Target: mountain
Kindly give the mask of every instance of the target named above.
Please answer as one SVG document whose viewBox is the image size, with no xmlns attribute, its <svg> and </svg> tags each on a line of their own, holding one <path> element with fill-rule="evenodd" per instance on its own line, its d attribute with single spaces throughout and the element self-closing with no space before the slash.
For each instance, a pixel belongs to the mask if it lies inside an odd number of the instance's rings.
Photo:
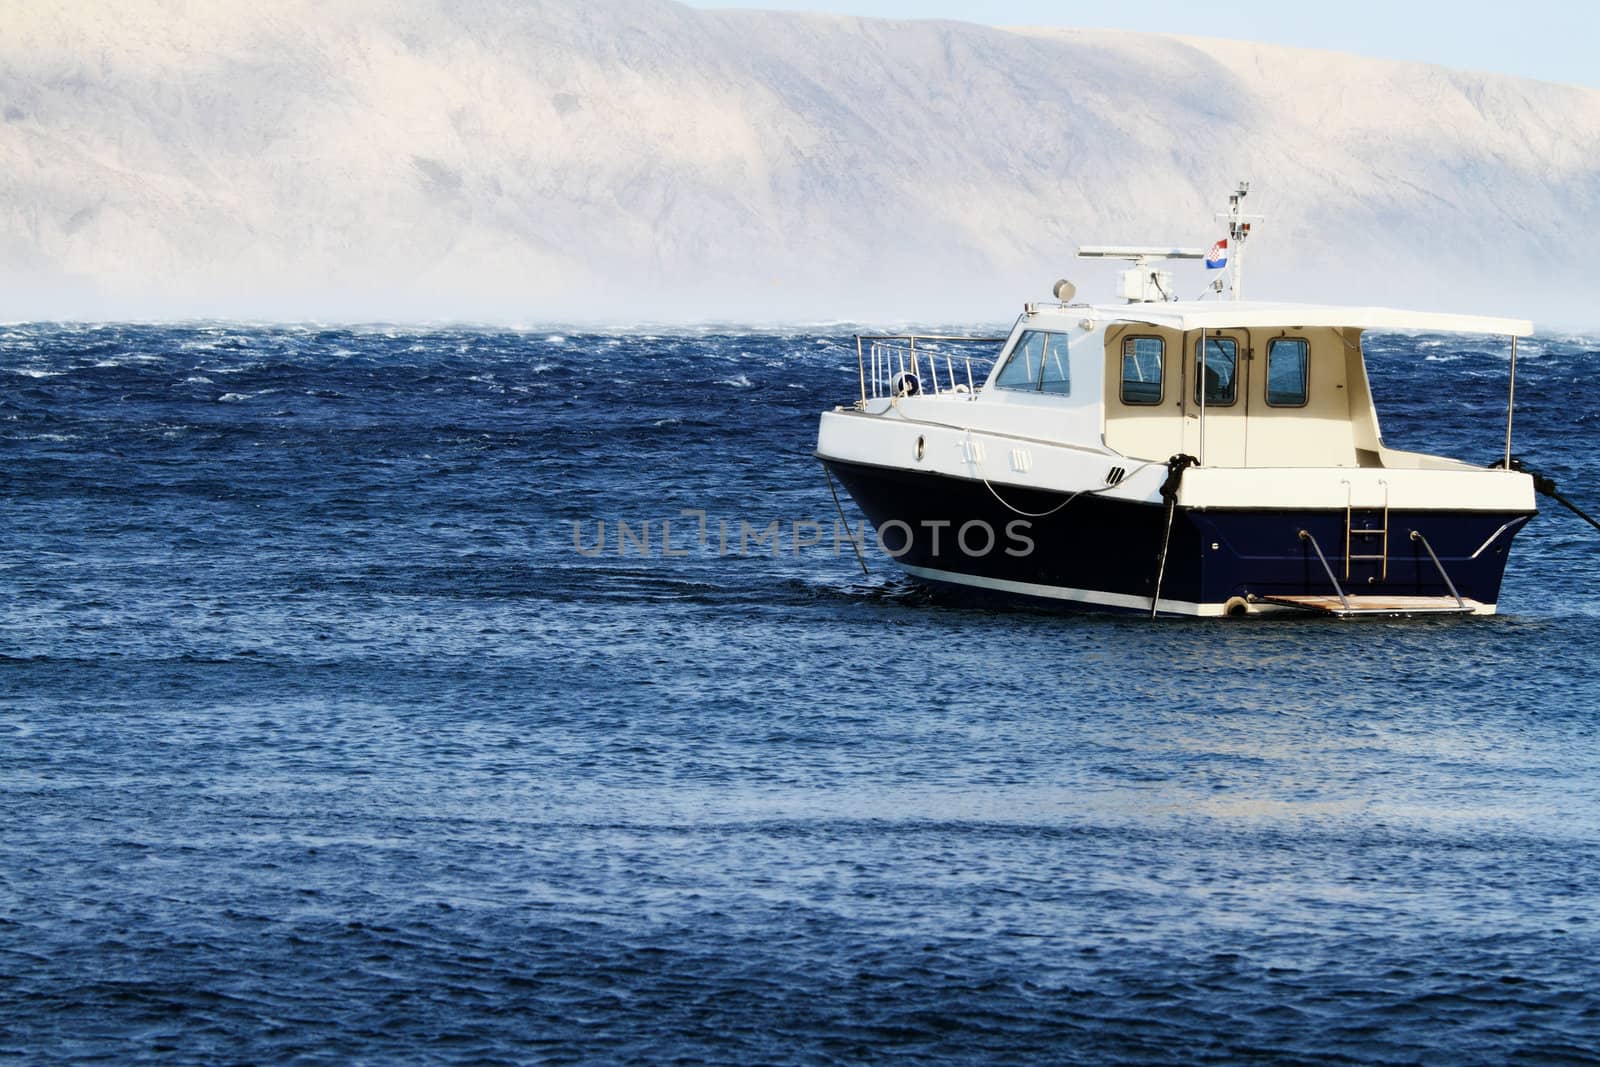
<svg viewBox="0 0 1600 1067">
<path fill-rule="evenodd" d="M 0 0 L 0 318 L 193 315 L 529 319 L 1005 318 L 1064 274 L 1090 296 L 1107 296 L 1108 270 L 1072 259 L 1078 243 L 1209 243 L 1221 233 L 1211 216 L 1239 177 L 1253 180 L 1249 207 L 1266 215 L 1251 246 L 1250 295 L 1533 314 L 1559 323 L 1595 324 L 1575 298 L 1600 234 L 1600 90 L 1256 44 L 1101 31 L 993 28 L 961 23 L 690 9 L 667 0 L 194 0 Z M 1179 279 L 1182 295 L 1197 295 L 1204 279 L 1192 268 Z"/>
</svg>

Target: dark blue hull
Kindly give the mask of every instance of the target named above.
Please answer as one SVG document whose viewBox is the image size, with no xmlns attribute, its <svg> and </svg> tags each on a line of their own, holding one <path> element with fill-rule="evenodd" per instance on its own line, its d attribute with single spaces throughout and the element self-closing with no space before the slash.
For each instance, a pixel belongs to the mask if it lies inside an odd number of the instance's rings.
<svg viewBox="0 0 1600 1067">
<path fill-rule="evenodd" d="M 1166 519 L 1166 506 L 1084 494 L 1061 506 L 1066 494 L 1007 486 L 1004 504 L 980 481 L 824 459 L 825 464 L 876 527 L 879 546 L 921 579 L 1076 607 L 1147 611 L 1155 589 Z M 1450 589 L 1413 530 L 1424 535 L 1461 596 L 1487 606 L 1496 604 L 1511 542 L 1533 512 L 1440 511 L 1389 511 L 1386 559 L 1362 560 L 1359 555 L 1385 555 L 1383 539 L 1375 533 L 1353 537 L 1347 562 L 1346 510 L 1198 509 L 1179 507 L 1175 511 L 1160 592 L 1163 610 L 1191 612 L 1241 599 L 1334 594 L 1334 586 L 1302 529 L 1313 535 L 1345 593 L 1388 597 L 1449 597 Z M 1353 526 L 1381 525 L 1381 518 L 1358 515 Z"/>
</svg>

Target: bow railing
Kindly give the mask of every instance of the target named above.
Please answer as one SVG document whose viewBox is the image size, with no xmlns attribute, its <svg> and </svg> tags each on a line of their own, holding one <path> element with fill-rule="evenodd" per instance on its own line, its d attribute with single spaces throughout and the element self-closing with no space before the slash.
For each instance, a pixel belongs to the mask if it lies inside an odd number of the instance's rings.
<svg viewBox="0 0 1600 1067">
<path fill-rule="evenodd" d="M 977 394 L 999 350 L 987 353 L 984 349 L 1005 344 L 1007 338 L 927 334 L 903 334 L 899 335 L 856 335 L 861 394 L 857 407 L 864 408 L 869 400 L 910 395 Z"/>
</svg>

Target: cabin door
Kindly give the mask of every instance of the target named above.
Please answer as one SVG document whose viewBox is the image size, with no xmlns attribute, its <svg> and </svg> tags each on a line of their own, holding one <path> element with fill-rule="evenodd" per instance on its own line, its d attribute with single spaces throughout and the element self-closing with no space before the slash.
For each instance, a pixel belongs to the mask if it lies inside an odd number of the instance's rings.
<svg viewBox="0 0 1600 1067">
<path fill-rule="evenodd" d="M 1226 333 L 1204 333 L 1203 351 L 1199 332 L 1186 335 L 1186 370 L 1184 390 L 1184 449 L 1199 458 L 1208 466 L 1237 467 L 1245 464 L 1248 393 L 1249 350 L 1245 338 Z"/>
</svg>

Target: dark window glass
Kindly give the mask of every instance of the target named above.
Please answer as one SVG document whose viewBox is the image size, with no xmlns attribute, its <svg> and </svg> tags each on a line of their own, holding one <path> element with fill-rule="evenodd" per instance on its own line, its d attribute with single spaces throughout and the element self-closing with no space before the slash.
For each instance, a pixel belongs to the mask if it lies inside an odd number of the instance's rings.
<svg viewBox="0 0 1600 1067">
<path fill-rule="evenodd" d="M 1161 403 L 1163 389 L 1162 377 L 1164 356 L 1164 341 L 1156 337 L 1132 337 L 1124 339 L 1122 355 L 1121 396 L 1123 403 L 1131 405 L 1153 405 Z"/>
<path fill-rule="evenodd" d="M 1207 406 L 1228 406 L 1236 402 L 1237 342 L 1231 337 L 1206 338 L 1203 379 L 1205 391 L 1204 402 Z M 1201 401 L 1201 382 L 1197 381 L 1195 394 L 1196 404 Z"/>
<path fill-rule="evenodd" d="M 1028 331 L 1023 333 L 995 382 L 997 388 L 1065 395 L 1070 395 L 1070 366 L 1068 356 L 1068 337 L 1063 334 L 1055 334 L 1038 331 Z"/>
<path fill-rule="evenodd" d="M 1304 339 L 1274 339 L 1269 344 L 1267 366 L 1266 403 L 1275 406 L 1304 406 L 1308 399 L 1308 342 Z"/>
</svg>

